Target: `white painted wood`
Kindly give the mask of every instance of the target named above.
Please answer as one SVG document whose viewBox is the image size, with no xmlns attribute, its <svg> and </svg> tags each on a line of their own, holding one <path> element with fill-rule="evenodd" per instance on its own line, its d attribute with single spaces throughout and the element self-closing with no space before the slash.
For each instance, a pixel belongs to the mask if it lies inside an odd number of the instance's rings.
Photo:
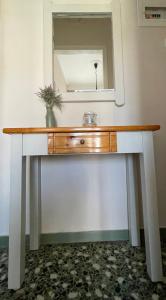
<svg viewBox="0 0 166 300">
<path fill-rule="evenodd" d="M 139 224 L 138 197 L 138 187 L 137 183 L 138 181 L 136 161 L 136 157 L 132 154 L 127 154 L 126 157 L 126 176 L 127 190 L 128 208 L 128 212 L 129 232 L 131 244 L 133 246 L 140 246 L 140 228 Z"/>
<path fill-rule="evenodd" d="M 95 14 L 104 13 L 108 13 L 112 14 L 113 22 L 113 34 L 114 56 L 114 65 L 115 85 L 115 89 L 109 92 L 101 92 L 99 96 L 99 92 L 75 93 L 62 93 L 62 98 L 64 102 L 85 102 L 106 101 L 115 102 L 116 105 L 120 106 L 124 105 L 125 101 L 124 88 L 124 74 L 122 40 L 121 10 L 120 0 L 105 1 L 101 1 L 97 2 L 92 0 L 88 1 L 83 0 L 78 2 L 76 1 L 71 1 L 68 4 L 66 1 L 48 0 L 44 0 L 44 25 L 43 23 L 44 31 L 44 84 L 48 85 L 54 81 L 53 74 L 53 38 L 52 29 L 53 31 L 52 22 L 52 14 L 64 13 L 64 16 L 70 13 L 79 14 L 87 14 L 91 13 Z"/>
<path fill-rule="evenodd" d="M 25 229 L 26 207 L 26 197 L 25 193 L 26 179 L 26 158 L 22 156 L 22 134 L 16 135 L 11 135 L 11 167 L 10 190 L 10 214 L 9 237 L 9 254 L 8 277 L 8 289 L 19 289 L 24 279 L 25 261 Z"/>
<path fill-rule="evenodd" d="M 115 91 L 115 95 L 116 105 L 121 106 L 125 104 L 125 99 L 124 78 L 124 69 L 123 52 L 122 33 L 121 12 L 121 5 L 120 1 L 114 0 L 112 2 L 112 19 L 113 31 L 112 29 L 113 37 L 113 45 L 114 65 L 114 75 L 115 85 L 114 87 Z"/>
<path fill-rule="evenodd" d="M 30 248 L 31 250 L 35 250 L 39 249 L 40 243 L 41 223 L 41 158 L 36 156 L 37 157 L 31 157 L 30 160 Z"/>
<path fill-rule="evenodd" d="M 140 154 L 141 178 L 142 192 L 143 210 L 144 226 L 145 240 L 146 252 L 147 270 L 150 277 L 152 281 L 156 282 L 162 280 L 163 275 L 162 270 L 161 248 L 160 243 L 159 223 L 158 218 L 157 198 L 156 183 L 155 164 L 154 160 L 153 137 L 153 132 L 143 132 L 143 154 Z"/>
<path fill-rule="evenodd" d="M 95 92 L 96 91 L 88 92 L 63 92 L 63 98 L 62 102 L 67 102 L 71 103 L 75 102 L 79 103 L 80 102 L 115 102 L 116 97 L 114 88 L 113 89 L 109 91 Z"/>
<path fill-rule="evenodd" d="M 80 13 L 84 12 L 99 13 L 103 12 L 104 13 L 108 13 L 109 10 L 110 12 L 112 1 L 113 0 L 101 0 L 103 1 L 98 0 L 94 1 L 96 0 L 71 0 L 68 4 L 66 0 L 51 0 L 52 4 L 52 9 L 53 7 L 54 12 L 59 12 L 63 13 L 74 12 Z M 47 1 L 49 0 L 45 0 Z"/>
<path fill-rule="evenodd" d="M 47 155 L 48 153 L 48 135 L 46 134 L 24 134 L 23 137 L 23 155 L 28 156 L 43 155 Z"/>
<path fill-rule="evenodd" d="M 142 132 L 118 132 L 117 135 L 117 147 L 118 153 L 140 153 L 143 151 L 142 142 Z"/>
<path fill-rule="evenodd" d="M 52 2 L 49 0 L 44 0 L 43 3 L 43 60 L 44 58 L 43 65 L 43 71 L 44 85 L 50 85 L 52 82 L 53 84 L 53 40 L 52 27 L 53 29 L 52 20 Z"/>
</svg>

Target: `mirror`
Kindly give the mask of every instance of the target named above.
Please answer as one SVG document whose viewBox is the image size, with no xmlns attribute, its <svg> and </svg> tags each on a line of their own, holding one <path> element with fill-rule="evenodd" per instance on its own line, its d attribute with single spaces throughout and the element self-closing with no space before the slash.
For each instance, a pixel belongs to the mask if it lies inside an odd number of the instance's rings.
<svg viewBox="0 0 166 300">
<path fill-rule="evenodd" d="M 102 14 L 100 15 L 88 15 L 84 16 L 70 15 L 64 17 L 60 15 L 55 15 L 53 18 L 53 66 L 54 80 L 56 88 L 60 90 L 60 92 L 91 92 L 95 91 L 100 92 L 104 91 L 105 92 L 114 89 L 114 78 L 113 55 L 112 21 L 111 14 Z"/>
<path fill-rule="evenodd" d="M 44 84 L 47 85 L 53 84 L 55 88 L 59 89 L 62 95 L 62 101 L 66 103 L 83 102 L 114 102 L 116 106 L 123 106 L 125 102 L 124 75 L 123 52 L 122 33 L 121 10 L 121 0 L 99 0 L 98 2 L 93 0 L 81 0 L 72 2 L 64 0 L 44 0 L 43 31 L 43 48 Z"/>
</svg>

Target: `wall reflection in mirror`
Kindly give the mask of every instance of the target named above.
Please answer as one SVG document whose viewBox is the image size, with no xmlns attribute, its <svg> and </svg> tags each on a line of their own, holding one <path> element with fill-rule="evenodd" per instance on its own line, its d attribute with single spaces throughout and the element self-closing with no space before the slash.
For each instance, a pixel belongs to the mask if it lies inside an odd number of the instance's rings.
<svg viewBox="0 0 166 300">
<path fill-rule="evenodd" d="M 101 15 L 102 16 L 74 17 L 58 17 L 56 15 L 53 19 L 54 49 L 53 62 L 54 60 L 54 80 L 56 87 L 62 92 L 72 92 L 95 91 L 106 91 L 114 88 L 113 61 L 112 23 L 111 16 Z"/>
</svg>

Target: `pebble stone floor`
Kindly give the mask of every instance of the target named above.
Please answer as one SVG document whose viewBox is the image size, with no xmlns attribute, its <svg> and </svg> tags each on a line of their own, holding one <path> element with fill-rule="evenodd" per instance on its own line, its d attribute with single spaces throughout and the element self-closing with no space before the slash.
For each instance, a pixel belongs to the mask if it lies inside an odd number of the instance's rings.
<svg viewBox="0 0 166 300">
<path fill-rule="evenodd" d="M 130 246 L 129 242 L 98 242 L 94 243 L 63 244 L 45 245 L 41 246 L 39 251 L 26 251 L 26 268 L 25 281 L 21 289 L 16 291 L 7 289 L 7 262 L 8 255 L 6 249 L 0 249 L 0 300 L 17 299 L 35 300 L 68 299 L 97 299 L 130 300 L 134 299 L 157 300 L 162 300 L 166 299 L 166 281 L 164 278 L 163 282 L 155 283 L 151 282 L 146 272 L 145 253 L 143 248 L 134 248 Z M 162 244 L 162 252 L 164 272 L 166 276 L 166 244 Z"/>
</svg>

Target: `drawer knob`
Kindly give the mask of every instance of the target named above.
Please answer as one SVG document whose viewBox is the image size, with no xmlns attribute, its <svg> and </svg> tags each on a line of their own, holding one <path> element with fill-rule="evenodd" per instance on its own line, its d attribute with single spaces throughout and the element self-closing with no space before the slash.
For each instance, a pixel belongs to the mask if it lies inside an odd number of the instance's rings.
<svg viewBox="0 0 166 300">
<path fill-rule="evenodd" d="M 85 144 L 85 140 L 83 139 L 81 139 L 80 142 L 80 144 L 83 144 L 81 145 Z"/>
</svg>

